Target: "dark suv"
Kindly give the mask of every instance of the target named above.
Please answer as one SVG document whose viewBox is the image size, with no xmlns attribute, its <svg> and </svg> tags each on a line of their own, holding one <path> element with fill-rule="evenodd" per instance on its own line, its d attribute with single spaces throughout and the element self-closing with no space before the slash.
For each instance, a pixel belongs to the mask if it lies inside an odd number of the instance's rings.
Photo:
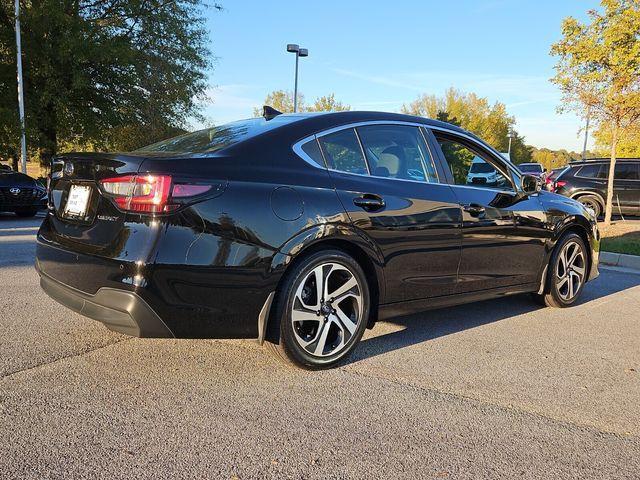
<svg viewBox="0 0 640 480">
<path fill-rule="evenodd" d="M 594 211 L 596 216 L 603 214 L 607 192 L 607 185 L 610 163 L 610 159 L 594 159 L 581 162 L 573 162 L 557 175 L 551 187 L 552 191 L 576 200 Z M 639 215 L 640 211 L 640 159 L 618 159 L 615 166 L 613 204 L 613 213 Z"/>
</svg>

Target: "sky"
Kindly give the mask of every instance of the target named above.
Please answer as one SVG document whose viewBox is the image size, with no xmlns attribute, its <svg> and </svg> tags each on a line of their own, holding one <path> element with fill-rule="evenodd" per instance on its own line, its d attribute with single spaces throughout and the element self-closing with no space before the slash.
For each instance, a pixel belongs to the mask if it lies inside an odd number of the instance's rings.
<svg viewBox="0 0 640 480">
<path fill-rule="evenodd" d="M 309 103 L 319 96 L 334 93 L 337 100 L 350 105 L 353 110 L 372 110 L 396 112 L 423 93 L 441 95 L 449 86 L 506 104 L 508 113 L 516 118 L 516 128 L 528 144 L 541 147 L 582 151 L 581 119 L 570 113 L 559 114 L 560 92 L 549 80 L 553 75 L 556 60 L 549 55 L 550 45 L 559 39 L 562 19 L 570 15 L 585 21 L 587 10 L 598 7 L 598 2 L 590 0 L 399 0 L 383 2 L 372 0 L 273 1 L 222 0 L 223 11 L 209 10 L 206 15 L 214 61 L 203 112 L 209 123 L 219 124 L 252 116 L 254 108 L 262 105 L 267 94 L 278 89 L 293 90 L 295 55 L 286 52 L 286 43 L 296 43 L 309 50 L 309 57 L 300 59 L 299 88 Z"/>
</svg>

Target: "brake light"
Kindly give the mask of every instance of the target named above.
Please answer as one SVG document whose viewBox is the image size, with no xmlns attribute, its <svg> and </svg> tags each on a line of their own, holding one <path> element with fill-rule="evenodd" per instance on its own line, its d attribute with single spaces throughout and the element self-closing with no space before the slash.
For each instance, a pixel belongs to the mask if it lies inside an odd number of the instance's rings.
<svg viewBox="0 0 640 480">
<path fill-rule="evenodd" d="M 558 190 L 558 188 L 564 187 L 567 183 L 566 181 L 560 181 L 562 180 L 554 182 L 553 186 L 553 190 L 554 192 Z"/>
<path fill-rule="evenodd" d="M 156 213 L 165 212 L 170 210 L 168 202 L 171 186 L 171 177 L 167 175 L 130 175 L 126 176 L 105 179 L 100 182 L 105 192 L 111 195 L 119 208 L 128 211 L 132 211 L 146 213 Z"/>
</svg>

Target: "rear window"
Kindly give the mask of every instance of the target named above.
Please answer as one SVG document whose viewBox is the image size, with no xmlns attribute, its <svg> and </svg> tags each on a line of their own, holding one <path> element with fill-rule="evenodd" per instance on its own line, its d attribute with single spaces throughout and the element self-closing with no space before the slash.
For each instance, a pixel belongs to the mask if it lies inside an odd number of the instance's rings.
<svg viewBox="0 0 640 480">
<path fill-rule="evenodd" d="M 521 164 L 518 166 L 521 171 L 521 172 L 528 173 L 539 173 L 543 172 L 543 168 L 542 165 L 538 164 Z"/>
<path fill-rule="evenodd" d="M 238 121 L 182 135 L 158 142 L 135 150 L 135 152 L 161 152 L 184 153 L 213 153 L 291 122 L 293 118 L 285 116 L 278 116 L 268 121 L 263 118 L 257 118 Z"/>
<path fill-rule="evenodd" d="M 608 166 L 604 164 L 595 164 L 591 165 L 587 165 L 580 168 L 574 175 L 578 177 L 589 178 L 594 178 L 603 179 L 607 178 L 607 173 Z"/>
</svg>

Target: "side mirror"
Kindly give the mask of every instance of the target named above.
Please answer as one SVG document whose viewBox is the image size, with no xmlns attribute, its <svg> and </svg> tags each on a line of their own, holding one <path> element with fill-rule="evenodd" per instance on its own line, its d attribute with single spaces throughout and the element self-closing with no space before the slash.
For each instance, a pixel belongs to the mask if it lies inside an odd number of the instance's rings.
<svg viewBox="0 0 640 480">
<path fill-rule="evenodd" d="M 524 174 L 521 178 L 521 186 L 522 190 L 525 194 L 530 195 L 540 192 L 542 189 L 542 183 L 540 179 L 534 175 Z"/>
</svg>

